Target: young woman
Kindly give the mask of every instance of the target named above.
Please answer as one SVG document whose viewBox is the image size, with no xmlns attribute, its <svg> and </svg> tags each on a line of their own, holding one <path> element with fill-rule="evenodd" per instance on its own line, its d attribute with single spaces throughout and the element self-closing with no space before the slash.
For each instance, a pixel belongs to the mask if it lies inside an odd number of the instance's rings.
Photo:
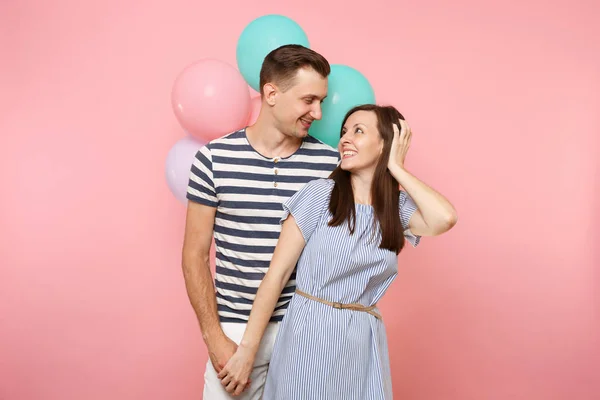
<svg viewBox="0 0 600 400">
<path fill-rule="evenodd" d="M 393 107 L 363 105 L 350 110 L 343 122 L 339 147 L 342 161 L 328 179 L 320 179 L 308 183 L 284 204 L 285 214 L 281 233 L 268 271 L 258 290 L 244 335 L 236 352 L 218 376 L 229 393 L 238 395 L 246 388 L 259 343 L 283 288 L 296 267 L 296 291 L 290 302 L 277 337 L 263 397 L 267 399 L 392 399 L 391 378 L 385 329 L 376 305 L 397 275 L 397 257 L 407 240 L 416 247 L 421 237 L 440 235 L 453 227 L 457 220 L 456 211 L 446 198 L 419 180 L 405 169 L 404 162 L 411 140 L 411 131 L 401 114 Z"/>
</svg>

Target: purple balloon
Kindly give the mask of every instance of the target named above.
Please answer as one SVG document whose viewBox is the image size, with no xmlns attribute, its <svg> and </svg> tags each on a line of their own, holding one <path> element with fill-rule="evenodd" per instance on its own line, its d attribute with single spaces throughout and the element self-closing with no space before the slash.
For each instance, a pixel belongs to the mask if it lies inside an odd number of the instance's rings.
<svg viewBox="0 0 600 400">
<path fill-rule="evenodd" d="M 186 196 L 191 167 L 194 161 L 196 152 L 205 144 L 194 138 L 190 136 L 181 139 L 174 144 L 170 150 L 166 158 L 165 173 L 168 186 L 173 195 L 183 204 L 187 204 L 187 200 Z"/>
</svg>

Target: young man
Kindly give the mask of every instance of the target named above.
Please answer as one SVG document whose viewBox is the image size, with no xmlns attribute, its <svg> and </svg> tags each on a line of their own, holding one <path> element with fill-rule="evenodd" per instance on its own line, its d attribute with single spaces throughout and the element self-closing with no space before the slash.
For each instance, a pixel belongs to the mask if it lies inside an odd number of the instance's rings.
<svg viewBox="0 0 600 400">
<path fill-rule="evenodd" d="M 298 45 L 286 45 L 272 51 L 265 59 L 260 74 L 262 106 L 256 124 L 210 142 L 197 153 L 191 172 L 187 196 L 188 202 L 182 264 L 188 295 L 197 316 L 210 357 L 205 374 L 204 400 L 232 399 L 216 376 L 234 353 L 243 335 L 257 289 L 269 266 L 280 232 L 280 219 L 283 215 L 282 203 L 310 181 L 329 176 L 340 160 L 338 151 L 307 134 L 311 123 L 321 118 L 321 103 L 327 94 L 327 79 L 331 67 L 324 57 L 314 51 Z M 249 385 L 238 399 L 253 400 L 261 397 L 277 331 L 295 287 L 294 273 L 281 296 L 261 344 Z M 213 234 L 216 247 L 216 275 L 214 286 L 210 270 L 209 253 Z"/>
</svg>

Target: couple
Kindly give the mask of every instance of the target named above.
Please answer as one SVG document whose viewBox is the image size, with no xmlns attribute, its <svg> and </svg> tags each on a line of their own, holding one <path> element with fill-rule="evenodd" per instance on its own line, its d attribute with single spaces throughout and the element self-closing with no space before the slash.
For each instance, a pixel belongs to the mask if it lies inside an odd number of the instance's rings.
<svg viewBox="0 0 600 400">
<path fill-rule="evenodd" d="M 326 96 L 330 65 L 322 55 L 299 45 L 286 45 L 272 51 L 265 59 L 260 74 L 262 107 L 256 124 L 213 141 L 199 150 L 191 170 L 182 264 L 188 296 L 198 318 L 210 358 L 206 367 L 204 393 L 205 400 L 243 399 L 391 399 L 392 391 L 385 329 L 376 305 L 397 274 L 397 257 L 407 239 L 415 247 L 422 236 L 434 236 L 448 231 L 456 222 L 456 213 L 449 201 L 408 172 L 403 165 L 410 144 L 411 130 L 395 108 L 365 105 L 350 110 L 343 123 L 337 151 L 307 134 L 312 122 L 321 118 L 321 103 Z M 216 275 L 214 286 L 208 259 L 213 235 L 216 247 Z"/>
</svg>

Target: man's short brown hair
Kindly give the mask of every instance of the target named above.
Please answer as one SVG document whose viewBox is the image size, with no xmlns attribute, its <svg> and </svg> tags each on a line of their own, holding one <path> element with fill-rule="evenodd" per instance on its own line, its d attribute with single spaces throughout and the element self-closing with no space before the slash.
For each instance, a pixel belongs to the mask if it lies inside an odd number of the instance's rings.
<svg viewBox="0 0 600 400">
<path fill-rule="evenodd" d="M 298 70 L 302 68 L 311 68 L 325 78 L 330 74 L 331 70 L 329 62 L 321 55 L 313 50 L 297 44 L 284 45 L 271 51 L 264 59 L 260 73 L 260 92 L 263 96 L 263 88 L 266 83 L 272 82 L 278 85 L 281 90 L 285 91 L 294 84 L 294 79 Z"/>
</svg>

